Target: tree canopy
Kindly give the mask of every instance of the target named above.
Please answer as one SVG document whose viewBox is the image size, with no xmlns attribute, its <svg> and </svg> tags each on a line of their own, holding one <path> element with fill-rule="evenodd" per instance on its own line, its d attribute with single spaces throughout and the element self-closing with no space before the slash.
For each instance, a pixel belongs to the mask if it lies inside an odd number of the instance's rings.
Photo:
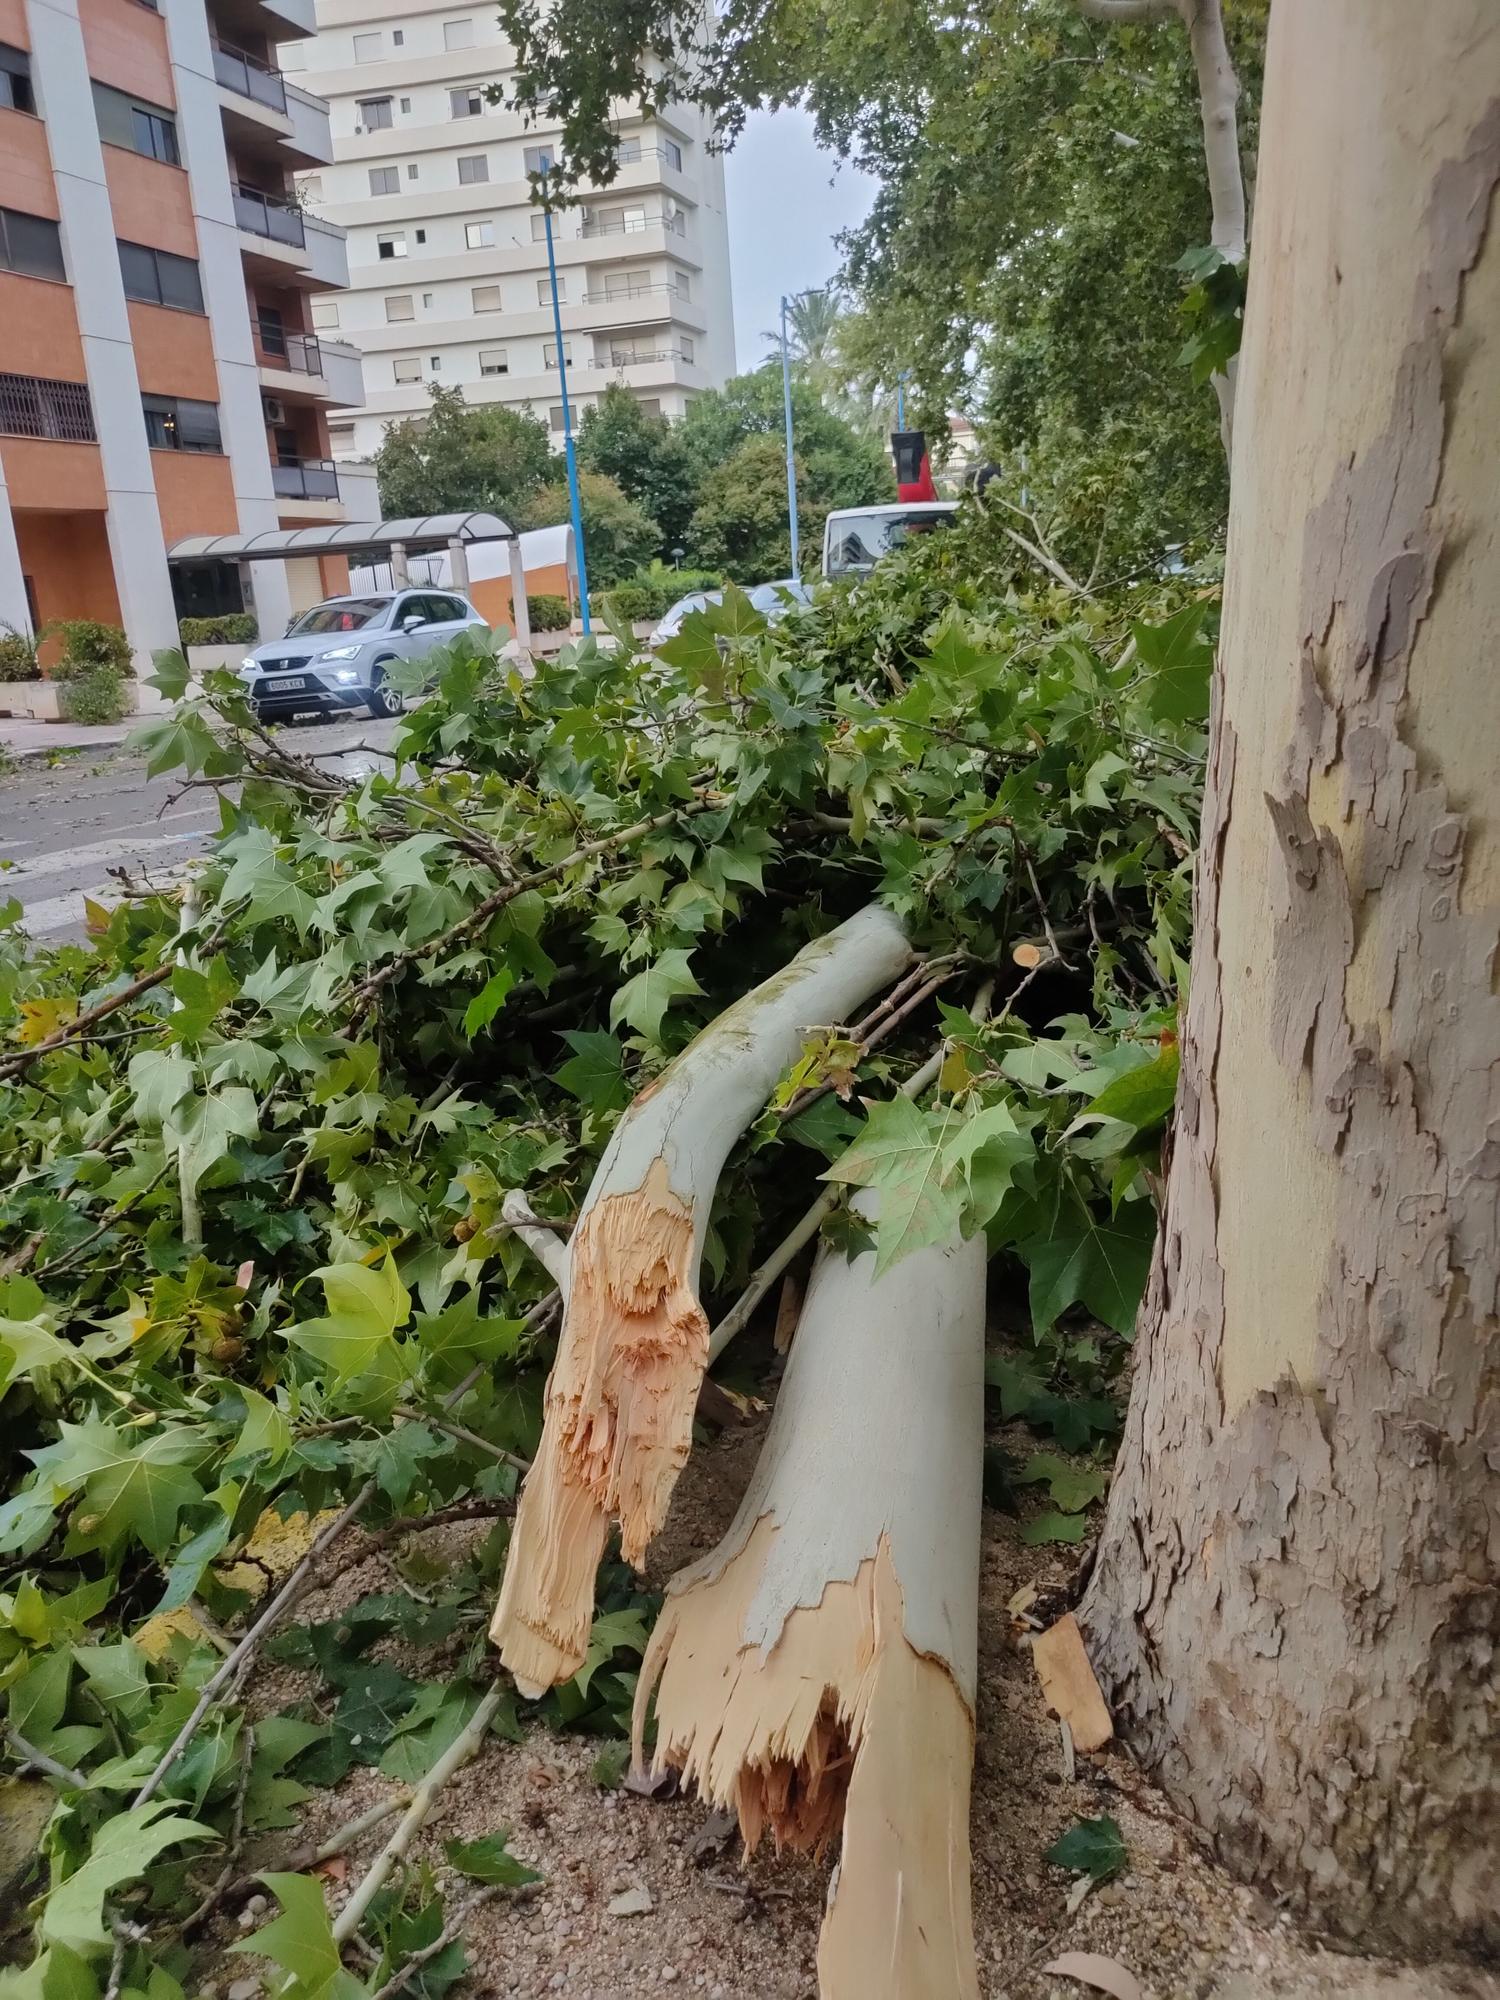
<svg viewBox="0 0 1500 2000">
<path fill-rule="evenodd" d="M 620 581 L 648 563 L 659 550 L 662 538 L 659 524 L 611 478 L 597 472 L 582 471 L 579 476 L 580 510 L 582 517 L 588 576 L 591 589 Z M 553 479 L 531 495 L 522 518 L 524 526 L 537 528 L 570 520 L 570 498 L 565 480 L 556 476 L 561 466 L 555 457 L 552 463 Z"/>
<path fill-rule="evenodd" d="M 458 387 L 431 386 L 431 411 L 389 426 L 374 456 L 382 512 L 392 518 L 469 510 L 488 510 L 507 518 L 524 514 L 528 500 L 552 473 L 554 459 L 548 427 L 537 417 L 490 403 L 469 405 Z"/>
<path fill-rule="evenodd" d="M 646 411 L 637 397 L 621 384 L 611 383 L 581 417 L 577 435 L 577 458 L 581 469 L 607 476 L 659 526 L 665 553 L 683 544 L 694 502 L 680 427 Z"/>
</svg>

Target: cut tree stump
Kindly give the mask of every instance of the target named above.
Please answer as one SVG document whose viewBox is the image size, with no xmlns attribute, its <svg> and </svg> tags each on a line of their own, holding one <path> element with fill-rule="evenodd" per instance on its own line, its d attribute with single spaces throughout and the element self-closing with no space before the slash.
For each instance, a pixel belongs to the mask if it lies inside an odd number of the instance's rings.
<svg viewBox="0 0 1500 2000">
<path fill-rule="evenodd" d="M 729 1534 L 714 1553 L 674 1578 L 640 1673 L 633 1726 L 636 1762 L 653 1693 L 658 1727 L 656 1768 L 675 1768 L 717 1807 L 735 1809 L 748 1848 L 768 1833 L 777 1846 L 819 1852 L 841 1836 L 841 1851 L 818 1948 L 822 2000 L 978 2000 L 971 1913 L 968 1820 L 973 1755 L 982 1448 L 985 1247 L 982 1237 L 913 1253 L 876 1281 L 873 1255 L 820 1254 L 757 1471 Z"/>
<path fill-rule="evenodd" d="M 705 1028 L 623 1115 L 594 1179 L 564 1257 L 550 1251 L 565 1301 L 564 1323 L 546 1396 L 544 1434 L 522 1497 L 491 1635 L 524 1694 L 536 1695 L 574 1675 L 584 1660 L 592 1618 L 594 1578 L 613 1519 L 620 1523 L 623 1556 L 637 1567 L 665 1517 L 673 1487 L 690 1448 L 693 1411 L 708 1358 L 709 1327 L 695 1289 L 704 1238 L 722 1163 L 800 1050 L 809 1025 L 845 1018 L 909 967 L 914 954 L 896 917 L 874 904 L 812 944 Z"/>
</svg>

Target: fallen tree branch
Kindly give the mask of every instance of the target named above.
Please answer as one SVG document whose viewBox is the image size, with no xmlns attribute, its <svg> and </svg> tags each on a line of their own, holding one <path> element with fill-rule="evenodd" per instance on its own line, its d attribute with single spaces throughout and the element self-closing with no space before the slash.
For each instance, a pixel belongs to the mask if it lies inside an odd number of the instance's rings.
<svg viewBox="0 0 1500 2000">
<path fill-rule="evenodd" d="M 76 1017 L 38 1044 L 0 1056 L 0 1082 L 20 1073 L 34 1061 L 71 1042 L 86 1038 L 91 1027 L 170 979 L 176 966 L 174 957 L 168 956 L 155 968 Z M 224 926 L 219 926 L 199 949 L 199 955 L 205 957 L 217 951 L 226 934 Z"/>
<path fill-rule="evenodd" d="M 411 1954 L 398 1971 L 375 1992 L 371 2000 L 392 2000 L 426 1964 L 440 1955 L 464 1931 L 475 1911 L 502 1894 L 503 1884 L 489 1884 L 480 1888 L 463 1903 L 432 1942 Z"/>
<path fill-rule="evenodd" d="M 58 1761 L 32 1744 L 12 1727 L 6 1727 L 7 1740 L 22 1763 L 29 1765 L 78 1791 L 88 1790 L 89 1781 L 83 1773 Z"/>
<path fill-rule="evenodd" d="M 568 1255 L 567 1248 L 550 1227 L 537 1217 L 521 1190 L 510 1190 L 505 1196 L 502 1205 L 502 1217 L 511 1227 L 517 1237 L 543 1265 L 565 1296 L 567 1285 Z"/>
<path fill-rule="evenodd" d="M 568 1285 L 557 1358 L 548 1383 L 543 1439 L 525 1485 L 491 1634 L 523 1693 L 534 1696 L 575 1674 L 587 1653 L 595 1575 L 612 1519 L 619 1520 L 625 1560 L 638 1564 L 664 1518 L 673 1486 L 690 1449 L 694 1406 L 708 1357 L 709 1327 L 695 1288 L 717 1180 L 727 1155 L 800 1049 L 808 1021 L 840 1020 L 905 971 L 914 955 L 896 918 L 874 904 L 797 954 L 791 962 L 720 1015 L 640 1094 L 619 1121 L 590 1189 L 568 1248 Z"/>
<path fill-rule="evenodd" d="M 368 1808 L 318 1844 L 304 1843 L 294 1850 L 283 1865 L 285 1873 L 302 1873 L 340 1856 L 366 1833 L 410 1803 L 410 1793 L 400 1793 Z M 239 1875 L 219 1894 L 219 1903 L 232 1913 L 259 1890 L 261 1872 Z"/>
<path fill-rule="evenodd" d="M 506 1684 L 497 1679 L 476 1709 L 468 1724 L 415 1790 L 398 1827 L 349 1898 L 333 1924 L 333 1936 L 340 1944 L 354 1936 L 371 1902 L 398 1863 L 404 1858 L 411 1842 L 428 1817 L 445 1782 L 475 1754 L 496 1711 L 507 1692 Z"/>
</svg>

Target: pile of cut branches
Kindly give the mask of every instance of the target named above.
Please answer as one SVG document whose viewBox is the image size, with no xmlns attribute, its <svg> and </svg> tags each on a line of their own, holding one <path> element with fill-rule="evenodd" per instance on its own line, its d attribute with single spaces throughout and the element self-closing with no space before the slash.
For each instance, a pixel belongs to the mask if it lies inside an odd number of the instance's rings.
<svg viewBox="0 0 1500 2000">
<path fill-rule="evenodd" d="M 429 2000 L 464 1964 L 432 1877 L 404 1860 L 434 1786 L 483 1740 L 527 1722 L 653 1737 L 637 1675 L 655 1608 L 609 1545 L 615 1519 L 633 1562 L 665 1512 L 708 1359 L 818 1247 L 773 1437 L 741 1522 L 702 1576 L 675 1585 L 642 1686 L 659 1676 L 657 1751 L 778 1838 L 820 1847 L 844 1827 L 844 1881 L 875 1882 L 893 1858 L 858 1843 L 854 1795 L 906 1782 L 889 1762 L 849 1760 L 895 1704 L 930 1709 L 937 1736 L 910 1744 L 958 1780 L 972 1691 L 972 1606 L 960 1573 L 918 1603 L 922 1541 L 977 1504 L 978 1366 L 987 1251 L 1026 1282 L 1032 1339 L 994 1378 L 1006 1410 L 1067 1451 L 1100 1451 L 1153 1236 L 1152 1170 L 1172 1092 L 1216 587 L 1190 574 L 1091 597 L 1038 574 L 980 518 L 772 628 L 733 590 L 654 657 L 583 642 L 529 676 L 484 646 L 456 646 L 398 733 L 394 768 L 346 782 L 257 727 L 229 676 L 145 731 L 151 767 L 221 794 L 222 833 L 189 894 L 140 892 L 92 916 L 86 941 L 34 949 L 10 905 L 0 935 L 0 1398 L 0 1671 L 6 1760 L 57 1792 L 0 1989 L 26 2000 L 175 1999 L 210 1916 L 244 1892 L 246 1851 L 294 1824 L 307 1790 L 370 1763 L 413 1791 L 382 1858 L 333 1927 L 299 1852 L 271 1879 L 283 1913 L 251 1940 L 301 1994 L 377 1989 L 418 1963 Z M 851 1480 L 827 1595 L 834 1629 L 810 1631 L 805 1423 L 835 1374 L 854 1456 L 872 1461 L 871 1398 L 892 1418 L 880 1508 Z M 782 1626 L 850 1697 L 808 1717 L 750 1676 L 710 1715 L 703 1687 L 753 1627 L 769 1647 Z M 397 1552 L 406 1586 L 310 1626 L 294 1613 L 361 1528 Z M 265 1649 L 317 1671 L 313 1701 L 251 1725 L 240 1694 Z M 525 1878 L 500 1839 L 448 1858 L 488 1895 Z M 902 1622 L 913 1644 L 857 1688 L 862 1633 Z M 368 1658 L 380 1638 L 446 1648 L 441 1679 Z M 860 1922 L 846 1888 L 824 1933 L 832 1991 Z M 458 1519 L 480 1524 L 457 1568 L 423 1554 L 426 1530 Z M 501 1587 L 501 1658 L 485 1645 L 483 1600 Z M 158 683 L 185 698 L 186 668 L 165 657 Z M 1075 1539 L 1083 1517 L 1063 1507 L 1043 1530 Z M 1081 1311 L 1114 1331 L 1105 1341 L 1068 1327 Z"/>
</svg>

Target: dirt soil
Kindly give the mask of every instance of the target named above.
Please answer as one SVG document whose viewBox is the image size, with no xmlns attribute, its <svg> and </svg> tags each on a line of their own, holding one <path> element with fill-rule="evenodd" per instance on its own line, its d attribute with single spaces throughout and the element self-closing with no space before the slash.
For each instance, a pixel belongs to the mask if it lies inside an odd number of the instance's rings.
<svg viewBox="0 0 1500 2000">
<path fill-rule="evenodd" d="M 1330 1948 L 1218 1868 L 1117 1746 L 1078 1763 L 1066 1780 L 1059 1728 L 1041 1701 L 1024 1631 L 1006 1607 L 1027 1583 L 1039 1586 L 1038 1609 L 1063 1608 L 1078 1551 L 1027 1547 L 1018 1521 L 986 1507 L 982 1555 L 977 1763 L 972 1821 L 974 1900 L 981 1989 L 987 2000 L 1082 2000 L 1091 1989 L 1043 1968 L 1063 1950 L 1106 1954 L 1136 1977 L 1144 2000 L 1500 2000 L 1500 1977 L 1460 1963 L 1404 1967 Z M 579 2000 L 619 2000 L 664 1989 L 728 2000 L 814 2000 L 816 1941 L 829 1870 L 763 1851 L 742 1867 L 736 1838 L 697 1800 L 601 1792 L 589 1776 L 599 1743 L 536 1731 L 520 1746 L 492 1739 L 445 1791 L 414 1850 L 443 1874 L 442 1841 L 510 1828 L 512 1851 L 546 1877 L 536 1890 L 477 1909 L 464 1933 L 470 1968 L 463 1999 L 564 1994 Z M 650 1564 L 653 1586 L 721 1538 L 749 1478 L 765 1430 L 762 1417 L 695 1450 Z M 1078 1818 L 1113 1814 L 1128 1844 L 1129 1870 L 1068 1909 L 1074 1878 L 1042 1857 Z M 320 1841 L 396 1787 L 373 1770 L 355 1770 L 335 1792 L 314 1795 L 297 1838 Z M 300 1615 L 327 1616 L 393 1580 L 383 1555 L 358 1556 L 357 1543 L 337 1581 Z M 310 1692 L 312 1684 L 284 1669 L 266 1669 L 251 1696 L 262 1714 Z M 336 1906 L 389 1835 L 391 1820 L 350 1850 L 348 1878 L 328 1885 Z M 197 1991 L 218 2000 L 251 1969 L 243 1957 L 224 1960 Z M 252 1863 L 276 1867 L 295 1836 L 268 1837 Z M 611 1915 L 610 1901 L 643 1890 L 651 1908 L 640 1915 Z M 467 1890 L 448 1880 L 450 1913 Z M 220 1943 L 245 1935 L 226 1921 Z"/>
</svg>

